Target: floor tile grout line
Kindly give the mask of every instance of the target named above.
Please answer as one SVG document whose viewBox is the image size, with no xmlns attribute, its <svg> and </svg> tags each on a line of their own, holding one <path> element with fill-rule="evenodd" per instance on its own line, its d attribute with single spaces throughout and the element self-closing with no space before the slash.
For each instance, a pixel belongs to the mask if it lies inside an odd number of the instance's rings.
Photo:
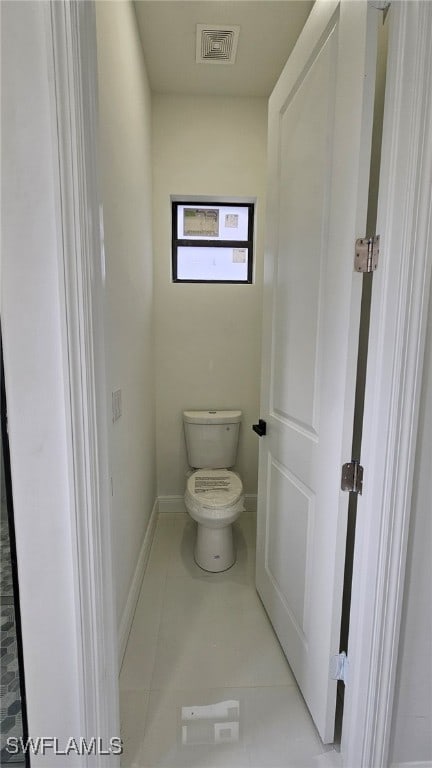
<svg viewBox="0 0 432 768">
<path fill-rule="evenodd" d="M 192 687 L 185 688 L 185 687 L 174 688 L 166 687 L 167 686 L 152 688 L 150 689 L 149 693 L 163 692 L 167 692 L 171 694 L 186 693 L 193 692 L 199 694 L 210 690 L 215 691 L 221 690 L 226 691 L 235 690 L 242 691 L 240 690 L 267 689 L 275 689 L 279 690 L 288 689 L 299 689 L 297 684 L 294 680 L 292 683 L 280 684 L 281 685 L 271 684 L 259 685 L 261 684 L 222 686 L 207 686 L 202 688 Z M 148 689 L 129 689 L 130 691 L 137 690 L 144 692 L 148 692 Z"/>
</svg>

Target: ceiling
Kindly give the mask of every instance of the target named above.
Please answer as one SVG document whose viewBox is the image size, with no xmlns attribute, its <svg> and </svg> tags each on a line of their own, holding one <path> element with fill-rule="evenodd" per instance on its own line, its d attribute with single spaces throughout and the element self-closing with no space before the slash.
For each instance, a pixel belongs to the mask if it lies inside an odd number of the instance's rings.
<svg viewBox="0 0 432 768">
<path fill-rule="evenodd" d="M 269 96 L 313 5 L 313 0 L 135 0 L 136 13 L 151 89 L 157 93 L 221 96 Z M 195 63 L 196 24 L 217 25 L 240 25 L 240 33 L 235 64 L 217 62 Z"/>
</svg>

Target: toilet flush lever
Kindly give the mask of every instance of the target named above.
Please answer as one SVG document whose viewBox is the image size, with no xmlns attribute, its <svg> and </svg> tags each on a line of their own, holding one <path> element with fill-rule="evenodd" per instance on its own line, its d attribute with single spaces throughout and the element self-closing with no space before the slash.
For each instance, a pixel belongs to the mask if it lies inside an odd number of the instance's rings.
<svg viewBox="0 0 432 768">
<path fill-rule="evenodd" d="M 257 433 L 260 437 L 266 435 L 266 425 L 267 427 L 265 420 L 261 419 L 260 418 L 258 424 L 256 424 L 252 425 L 252 427 L 253 431 Z"/>
</svg>

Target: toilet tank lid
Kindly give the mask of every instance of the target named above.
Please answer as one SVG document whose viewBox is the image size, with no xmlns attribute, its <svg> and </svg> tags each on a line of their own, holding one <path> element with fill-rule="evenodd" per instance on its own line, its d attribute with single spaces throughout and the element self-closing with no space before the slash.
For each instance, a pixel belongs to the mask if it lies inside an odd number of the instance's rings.
<svg viewBox="0 0 432 768">
<path fill-rule="evenodd" d="M 239 423 L 241 420 L 242 412 L 239 410 L 209 410 L 207 411 L 184 411 L 183 416 L 184 422 L 188 423 L 203 424 L 218 424 Z"/>
</svg>

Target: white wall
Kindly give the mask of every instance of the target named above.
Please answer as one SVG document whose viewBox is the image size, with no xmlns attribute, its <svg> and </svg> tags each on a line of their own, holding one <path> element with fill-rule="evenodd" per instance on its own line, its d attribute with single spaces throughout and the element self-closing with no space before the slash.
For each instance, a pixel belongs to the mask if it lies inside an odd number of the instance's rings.
<svg viewBox="0 0 432 768">
<path fill-rule="evenodd" d="M 2 24 L 2 207 L 1 250 L 2 266 L 1 305 L 12 480 L 19 581 L 26 691 L 30 735 L 56 735 L 62 744 L 69 736 L 85 733 L 81 719 L 79 620 L 75 598 L 77 593 L 74 533 L 72 529 L 71 496 L 70 437 L 67 426 L 70 404 L 67 399 L 65 378 L 66 358 L 63 291 L 59 257 L 60 251 L 58 193 L 59 173 L 53 115 L 53 72 L 45 32 L 48 4 L 43 2 L 3 2 L 1 6 Z M 51 752 L 33 757 L 31 765 L 46 768 L 60 762 Z M 70 756 L 71 766 L 81 761 Z"/>
<path fill-rule="evenodd" d="M 243 413 L 237 468 L 241 475 L 246 493 L 256 493 L 258 441 L 250 426 L 259 416 L 260 364 L 264 201 L 266 176 L 267 103 L 265 99 L 241 98 L 201 98 L 155 95 L 153 102 L 153 150 L 155 283 L 156 299 L 156 383 L 158 494 L 163 495 L 183 495 L 187 465 L 181 414 L 184 409 L 241 408 Z M 172 284 L 171 279 L 171 220 L 170 199 L 171 195 L 257 197 L 256 221 L 255 281 L 253 285 Z"/>
<path fill-rule="evenodd" d="M 409 537 L 400 644 L 390 752 L 391 763 L 432 762 L 432 529 L 430 482 L 432 458 L 432 301 L 429 309 L 428 328 L 419 419 L 419 427 L 414 477 L 414 485 Z"/>
<path fill-rule="evenodd" d="M 110 431 L 109 440 L 111 471 L 113 484 L 112 517 L 113 560 L 117 597 L 117 618 L 120 625 L 146 529 L 156 497 L 153 330 L 153 268 L 151 206 L 151 97 L 132 2 L 96 2 L 99 81 L 100 130 L 100 155 L 106 262 L 106 328 L 107 390 L 109 394 L 118 389 L 122 390 L 122 416 L 114 424 L 109 412 Z"/>
</svg>

